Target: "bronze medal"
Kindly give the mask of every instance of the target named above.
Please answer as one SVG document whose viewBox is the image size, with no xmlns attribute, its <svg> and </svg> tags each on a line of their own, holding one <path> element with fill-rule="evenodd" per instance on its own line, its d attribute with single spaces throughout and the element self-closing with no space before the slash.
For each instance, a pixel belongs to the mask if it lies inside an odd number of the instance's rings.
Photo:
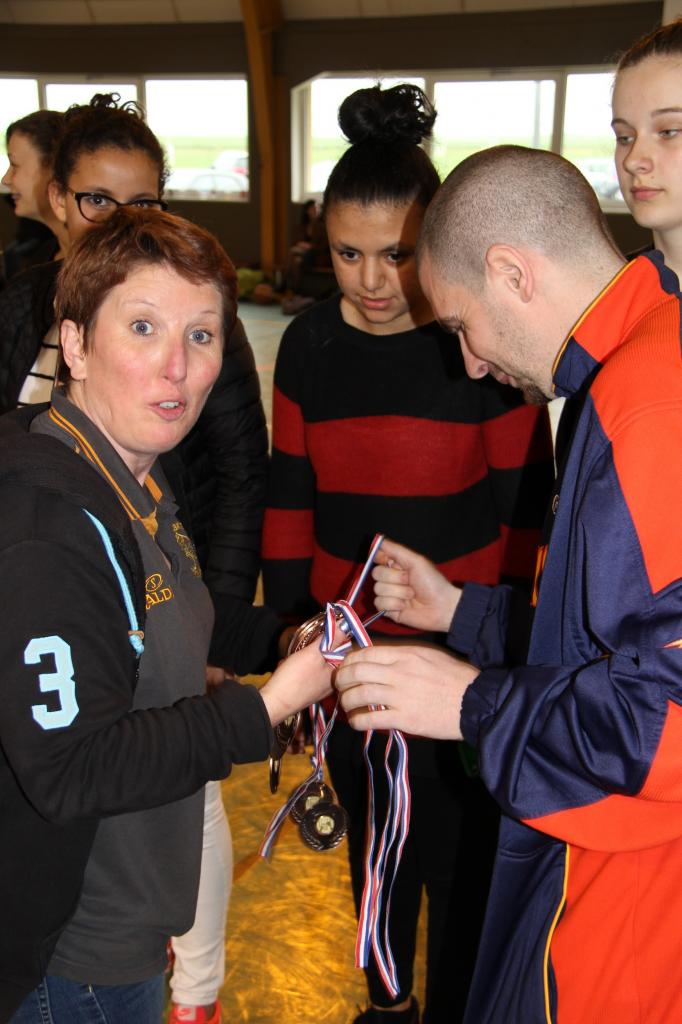
<svg viewBox="0 0 682 1024">
<path fill-rule="evenodd" d="M 335 793 L 323 781 L 314 781 L 308 785 L 304 791 L 297 799 L 292 806 L 290 812 L 290 817 L 296 824 L 300 824 L 303 817 L 307 811 L 321 801 L 333 803 L 335 799 Z"/>
<path fill-rule="evenodd" d="M 308 620 L 298 627 L 291 640 L 287 651 L 287 655 L 293 654 L 307 646 L 323 633 L 325 620 L 325 612 L 320 612 L 315 616 Z"/>
<path fill-rule="evenodd" d="M 300 712 L 285 719 L 274 728 L 274 739 L 270 754 L 269 767 L 269 775 L 270 791 L 273 795 L 278 790 L 281 768 L 281 760 L 297 730 L 300 719 Z M 324 629 L 324 612 L 317 615 L 303 623 L 296 631 L 291 639 L 287 652 L 287 656 L 292 654 L 304 648 L 320 636 Z"/>
<path fill-rule="evenodd" d="M 296 732 L 300 719 L 300 712 L 285 719 L 274 728 L 274 738 L 270 755 L 270 793 L 276 793 L 279 783 L 281 760 Z"/>
<path fill-rule="evenodd" d="M 339 805 L 321 799 L 305 812 L 300 822 L 299 829 L 303 841 L 311 848 L 317 851 L 321 851 L 336 848 L 348 831 L 348 819 L 346 811 Z"/>
</svg>

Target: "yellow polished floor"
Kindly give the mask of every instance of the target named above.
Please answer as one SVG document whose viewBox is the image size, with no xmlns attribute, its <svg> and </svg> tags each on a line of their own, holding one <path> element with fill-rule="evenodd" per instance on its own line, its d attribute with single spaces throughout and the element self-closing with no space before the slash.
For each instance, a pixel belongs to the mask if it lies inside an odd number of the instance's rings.
<svg viewBox="0 0 682 1024">
<path fill-rule="evenodd" d="M 345 1024 L 352 1020 L 366 1000 L 363 972 L 354 967 L 355 922 L 345 842 L 335 850 L 317 854 L 303 844 L 293 823 L 286 821 L 269 863 L 256 856 L 266 824 L 283 800 L 269 794 L 266 764 L 238 766 L 223 786 L 223 796 L 232 829 L 235 863 L 235 875 L 226 937 L 227 975 L 220 997 L 226 1024 L 237 1021 L 252 1024 L 275 1024 L 280 1021 L 301 1024 Z M 284 757 L 280 790 L 284 798 L 309 771 L 308 755 Z M 417 967 L 418 986 L 423 988 L 423 972 Z M 418 951 L 418 962 L 423 963 L 423 950 Z"/>
</svg>

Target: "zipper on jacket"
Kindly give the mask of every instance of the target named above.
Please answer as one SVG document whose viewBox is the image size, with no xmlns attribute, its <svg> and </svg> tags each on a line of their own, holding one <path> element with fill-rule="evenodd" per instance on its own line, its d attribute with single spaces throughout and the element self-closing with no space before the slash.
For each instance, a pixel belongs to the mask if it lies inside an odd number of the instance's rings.
<svg viewBox="0 0 682 1024">
<path fill-rule="evenodd" d="M 570 857 L 570 847 L 566 843 L 565 850 L 565 857 L 563 887 L 561 898 L 556 910 L 548 933 L 545 950 L 543 966 L 543 977 L 545 1001 L 545 1010 L 546 1024 L 557 1024 L 551 1013 L 550 996 L 549 963 L 551 942 L 566 902 Z"/>
</svg>

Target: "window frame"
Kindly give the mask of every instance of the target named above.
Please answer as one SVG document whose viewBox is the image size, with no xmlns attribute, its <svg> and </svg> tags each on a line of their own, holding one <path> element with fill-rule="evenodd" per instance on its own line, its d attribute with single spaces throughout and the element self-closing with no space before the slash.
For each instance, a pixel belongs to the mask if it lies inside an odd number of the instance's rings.
<svg viewBox="0 0 682 1024">
<path fill-rule="evenodd" d="M 247 134 L 245 147 L 250 167 L 252 163 L 251 156 L 249 79 L 247 74 L 232 73 L 222 74 L 209 73 L 203 74 L 162 73 L 148 74 L 111 74 L 23 73 L 1 72 L 0 81 L 11 79 L 23 79 L 36 81 L 38 86 L 39 109 L 47 109 L 47 87 L 52 84 L 90 85 L 95 93 L 99 85 L 109 85 L 113 82 L 119 85 L 133 86 L 136 91 L 136 100 L 142 108 L 146 121 L 147 117 L 147 81 L 241 81 L 246 83 L 247 95 Z M 173 190 L 169 201 L 222 202 L 243 204 L 252 201 L 253 190 L 249 176 L 249 188 L 246 197 L 227 192 L 220 194 L 214 193 L 203 195 L 187 190 Z M 211 173 L 211 168 L 205 168 L 201 173 Z"/>
<path fill-rule="evenodd" d="M 436 82 L 551 81 L 555 82 L 554 107 L 550 151 L 562 155 L 568 79 L 570 75 L 589 74 L 613 74 L 616 69 L 615 64 L 577 65 L 516 68 L 428 69 L 396 69 L 340 71 L 321 73 L 292 88 L 291 95 L 291 201 L 298 204 L 309 198 L 321 199 L 321 193 L 304 188 L 308 179 L 308 165 L 312 148 L 310 135 L 311 115 L 311 84 L 321 79 L 372 79 L 379 81 L 385 78 L 424 78 L 426 94 L 433 103 Z M 623 200 L 599 198 L 603 212 L 628 213 L 627 207 Z M 424 150 L 432 156 L 432 140 L 424 140 Z"/>
</svg>

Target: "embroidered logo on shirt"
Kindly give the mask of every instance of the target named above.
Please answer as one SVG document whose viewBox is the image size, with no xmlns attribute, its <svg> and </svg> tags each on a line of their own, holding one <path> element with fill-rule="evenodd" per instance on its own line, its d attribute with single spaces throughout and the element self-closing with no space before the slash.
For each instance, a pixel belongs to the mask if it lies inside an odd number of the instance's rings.
<svg viewBox="0 0 682 1024">
<path fill-rule="evenodd" d="M 164 581 L 161 573 L 155 573 L 147 577 L 145 584 L 146 596 L 146 610 L 149 611 L 153 606 L 172 599 L 174 595 L 172 590 L 169 586 L 164 586 Z"/>
<path fill-rule="evenodd" d="M 192 562 L 191 571 L 194 576 L 201 578 L 201 570 L 193 543 L 180 523 L 176 521 L 172 525 L 173 532 L 176 540 L 182 552 Z"/>
</svg>

